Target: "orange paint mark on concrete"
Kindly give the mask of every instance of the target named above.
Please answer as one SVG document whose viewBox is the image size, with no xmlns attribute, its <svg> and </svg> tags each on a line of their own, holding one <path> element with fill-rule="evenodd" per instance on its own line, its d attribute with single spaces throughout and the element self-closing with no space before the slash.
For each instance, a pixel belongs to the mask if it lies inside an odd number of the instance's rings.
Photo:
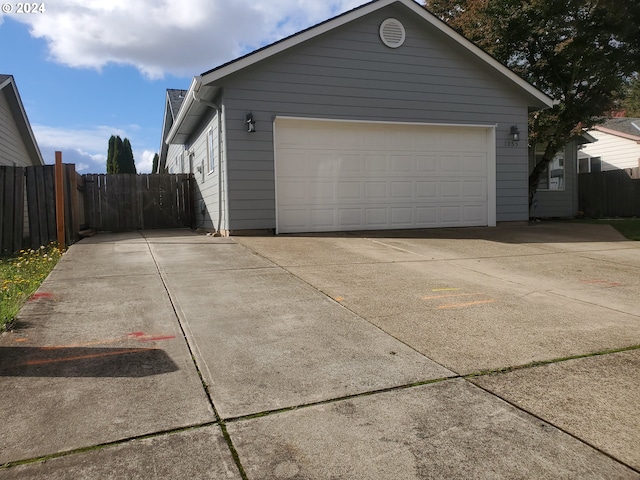
<svg viewBox="0 0 640 480">
<path fill-rule="evenodd" d="M 336 297 L 335 300 L 339 302 L 341 302 L 345 299 L 342 297 Z"/>
<path fill-rule="evenodd" d="M 152 341 L 157 341 L 174 339 L 177 337 L 174 335 L 167 335 L 163 336 L 148 336 L 137 338 L 137 340 L 145 342 Z"/>
<path fill-rule="evenodd" d="M 476 293 L 457 293 L 455 294 L 447 294 L 428 296 L 423 297 L 424 300 L 428 300 L 446 298 L 455 297 L 468 296 L 479 295 Z"/>
<path fill-rule="evenodd" d="M 106 352 L 94 354 L 76 356 L 70 357 L 51 359 L 32 360 L 24 363 L 23 365 L 31 366 L 48 364 L 89 359 L 118 355 L 142 352 L 152 350 L 148 348 L 141 348 L 139 349 L 131 349 L 117 350 L 110 352 Z"/>
<path fill-rule="evenodd" d="M 462 308 L 464 307 L 484 304 L 493 303 L 497 300 L 493 299 L 490 299 L 488 300 L 482 300 L 471 302 L 456 304 L 450 304 L 439 306 L 438 309 Z"/>
<path fill-rule="evenodd" d="M 15 341 L 13 342 L 19 342 L 17 343 L 24 342 L 25 342 L 29 339 L 25 338 L 17 338 L 13 340 Z"/>
</svg>

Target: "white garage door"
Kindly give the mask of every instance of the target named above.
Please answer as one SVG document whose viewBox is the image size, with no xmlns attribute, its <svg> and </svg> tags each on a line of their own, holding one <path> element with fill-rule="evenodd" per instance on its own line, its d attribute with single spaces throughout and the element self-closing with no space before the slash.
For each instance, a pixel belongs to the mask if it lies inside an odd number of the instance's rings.
<svg viewBox="0 0 640 480">
<path fill-rule="evenodd" d="M 278 118 L 275 123 L 276 192 L 278 233 L 310 232 L 462 226 L 483 226 L 495 224 L 495 189 L 495 147 L 492 143 L 493 129 L 489 127 L 447 126 L 372 123 Z"/>
</svg>

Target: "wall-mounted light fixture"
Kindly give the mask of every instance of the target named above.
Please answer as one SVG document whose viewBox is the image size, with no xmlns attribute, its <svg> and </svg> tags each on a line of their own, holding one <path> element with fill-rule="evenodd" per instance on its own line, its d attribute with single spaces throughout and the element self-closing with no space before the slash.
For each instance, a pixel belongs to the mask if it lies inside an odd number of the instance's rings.
<svg viewBox="0 0 640 480">
<path fill-rule="evenodd" d="M 514 125 L 510 127 L 510 135 L 512 140 L 515 141 L 519 141 L 520 139 L 520 133 L 518 127 L 515 125 Z"/>
<path fill-rule="evenodd" d="M 252 113 L 251 112 L 246 115 L 247 132 L 252 133 L 256 132 L 255 123 L 256 123 Z"/>
</svg>

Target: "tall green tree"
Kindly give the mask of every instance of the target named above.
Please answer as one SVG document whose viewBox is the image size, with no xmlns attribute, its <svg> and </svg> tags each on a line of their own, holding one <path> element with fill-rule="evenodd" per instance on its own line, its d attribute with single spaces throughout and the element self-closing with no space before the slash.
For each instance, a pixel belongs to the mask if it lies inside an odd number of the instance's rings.
<svg viewBox="0 0 640 480">
<path fill-rule="evenodd" d="M 136 171 L 135 162 L 130 142 L 126 137 L 123 142 L 120 136 L 116 136 L 112 135 L 109 140 L 106 170 L 108 174 L 119 173 L 137 173 Z"/>
<path fill-rule="evenodd" d="M 130 142 L 128 138 L 123 139 L 123 153 L 121 165 L 121 173 L 131 173 L 135 174 L 136 172 L 135 162 Z"/>
<path fill-rule="evenodd" d="M 529 204 L 533 200 L 540 178 L 555 154 L 584 129 L 598 123 L 620 98 L 631 75 L 640 68 L 640 31 L 637 27 L 640 20 L 640 1 L 631 0 L 425 0 L 426 8 L 558 102 L 553 108 L 533 113 L 529 118 L 530 143 L 545 145 L 544 156 L 529 175 Z"/>
<path fill-rule="evenodd" d="M 108 144 L 108 151 L 106 167 L 106 174 L 114 173 L 114 159 L 116 139 L 115 135 L 111 135 Z"/>
<path fill-rule="evenodd" d="M 152 169 L 152 173 L 158 173 L 159 155 L 156 153 L 155 153 L 153 158 Z"/>
</svg>

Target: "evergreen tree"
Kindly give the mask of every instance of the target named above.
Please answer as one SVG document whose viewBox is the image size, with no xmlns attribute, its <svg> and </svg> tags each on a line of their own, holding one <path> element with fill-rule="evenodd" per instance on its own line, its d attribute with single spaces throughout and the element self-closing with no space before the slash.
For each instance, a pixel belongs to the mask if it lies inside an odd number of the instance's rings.
<svg viewBox="0 0 640 480">
<path fill-rule="evenodd" d="M 113 166 L 112 173 L 123 173 L 122 169 L 123 159 L 123 153 L 124 149 L 123 146 L 123 142 L 120 136 L 117 136 L 115 140 L 114 150 L 114 154 L 112 162 Z"/>
<path fill-rule="evenodd" d="M 156 153 L 153 158 L 152 171 L 152 173 L 159 173 L 158 170 L 159 157 L 157 153 Z"/>
<path fill-rule="evenodd" d="M 121 173 L 131 173 L 135 174 L 136 172 L 135 162 L 130 142 L 128 138 L 125 138 L 123 142 L 123 155 L 121 167 Z"/>
<path fill-rule="evenodd" d="M 109 174 L 114 173 L 114 158 L 116 138 L 113 134 L 109 139 L 108 148 L 108 152 L 106 166 L 106 173 Z"/>
</svg>

